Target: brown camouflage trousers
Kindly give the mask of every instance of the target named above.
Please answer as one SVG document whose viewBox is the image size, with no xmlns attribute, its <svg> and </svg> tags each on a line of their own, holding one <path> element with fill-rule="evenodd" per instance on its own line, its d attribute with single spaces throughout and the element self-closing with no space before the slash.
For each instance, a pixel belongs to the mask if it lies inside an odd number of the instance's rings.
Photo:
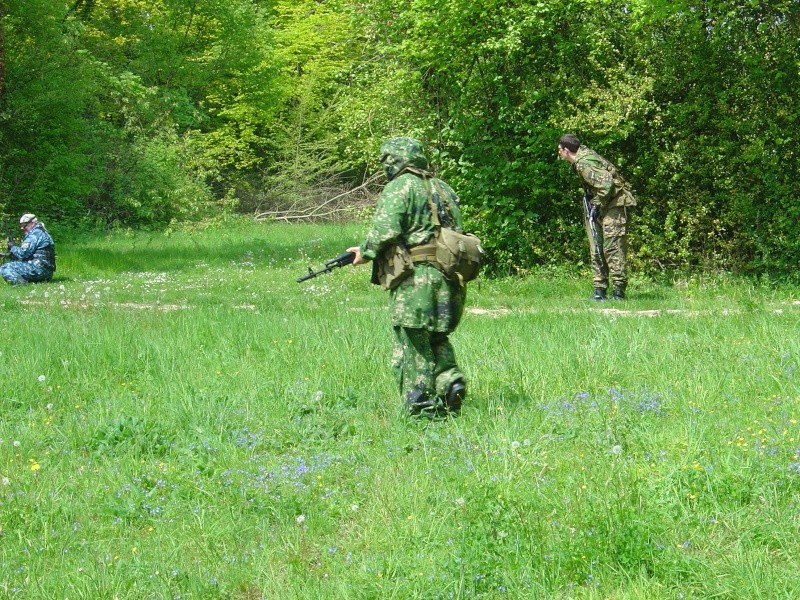
<svg viewBox="0 0 800 600">
<path fill-rule="evenodd" d="M 451 384 L 458 380 L 467 381 L 456 363 L 455 354 L 447 333 L 429 331 L 425 329 L 394 326 L 394 344 L 392 358 L 392 371 L 403 399 L 407 400 L 414 391 L 421 391 L 431 400 L 438 396 L 443 397 Z"/>
<path fill-rule="evenodd" d="M 625 289 L 628 281 L 626 270 L 627 244 L 627 230 L 631 207 L 614 207 L 606 210 L 597 229 L 602 252 L 598 256 L 595 252 L 595 243 L 590 233 L 588 220 L 584 220 L 590 245 L 590 253 L 593 276 L 593 288 L 607 289 L 610 281 L 613 287 Z"/>
</svg>

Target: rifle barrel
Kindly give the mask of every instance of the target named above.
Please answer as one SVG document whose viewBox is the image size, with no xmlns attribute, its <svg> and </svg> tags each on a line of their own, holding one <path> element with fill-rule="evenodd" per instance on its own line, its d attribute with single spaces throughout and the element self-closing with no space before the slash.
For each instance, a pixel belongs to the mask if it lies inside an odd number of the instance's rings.
<svg viewBox="0 0 800 600">
<path fill-rule="evenodd" d="M 336 257 L 325 261 L 323 268 L 318 271 L 314 271 L 313 268 L 309 267 L 308 272 L 296 280 L 299 283 L 315 277 L 324 273 L 331 272 L 333 269 L 343 267 L 347 265 L 352 264 L 355 258 L 355 253 L 351 252 L 345 252 Z"/>
</svg>

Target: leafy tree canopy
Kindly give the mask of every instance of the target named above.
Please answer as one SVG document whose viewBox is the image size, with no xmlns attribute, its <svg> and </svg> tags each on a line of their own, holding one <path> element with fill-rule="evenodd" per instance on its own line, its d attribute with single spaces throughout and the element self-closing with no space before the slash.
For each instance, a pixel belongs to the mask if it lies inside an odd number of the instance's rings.
<svg viewBox="0 0 800 600">
<path fill-rule="evenodd" d="M 633 183 L 640 203 L 631 240 L 635 265 L 644 270 L 705 267 L 790 276 L 800 257 L 796 138 L 800 5 L 797 1 L 703 0 L 549 0 L 272 0 L 76 0 L 69 5 L 40 0 L 6 0 L 0 4 L 3 43 L 0 64 L 0 195 L 6 214 L 32 210 L 72 226 L 162 225 L 174 220 L 207 218 L 226 210 L 259 210 L 274 203 L 323 205 L 377 172 L 376 153 L 380 142 L 393 135 L 413 135 L 427 142 L 434 164 L 459 191 L 469 225 L 489 242 L 496 271 L 514 273 L 552 262 L 584 263 L 586 254 L 576 179 L 554 158 L 557 138 L 571 131 L 616 163 Z"/>
</svg>

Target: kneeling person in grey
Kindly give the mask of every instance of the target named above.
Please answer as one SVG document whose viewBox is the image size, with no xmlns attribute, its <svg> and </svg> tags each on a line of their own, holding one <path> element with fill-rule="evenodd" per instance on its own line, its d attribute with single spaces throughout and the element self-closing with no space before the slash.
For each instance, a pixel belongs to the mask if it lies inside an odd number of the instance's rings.
<svg viewBox="0 0 800 600">
<path fill-rule="evenodd" d="M 20 284 L 50 281 L 56 268 L 54 241 L 43 224 L 38 221 L 35 215 L 26 212 L 20 219 L 20 227 L 25 235 L 19 246 L 9 241 L 8 250 L 12 260 L 0 266 L 0 276 L 11 284 Z"/>
</svg>

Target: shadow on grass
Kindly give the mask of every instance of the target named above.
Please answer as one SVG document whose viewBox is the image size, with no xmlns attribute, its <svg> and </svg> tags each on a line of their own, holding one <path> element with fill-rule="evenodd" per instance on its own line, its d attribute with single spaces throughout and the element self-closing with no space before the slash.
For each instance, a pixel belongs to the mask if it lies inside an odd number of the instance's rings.
<svg viewBox="0 0 800 600">
<path fill-rule="evenodd" d="M 669 297 L 665 290 L 655 289 L 642 290 L 642 291 L 628 289 L 627 300 L 658 301 L 665 301 Z"/>
</svg>

